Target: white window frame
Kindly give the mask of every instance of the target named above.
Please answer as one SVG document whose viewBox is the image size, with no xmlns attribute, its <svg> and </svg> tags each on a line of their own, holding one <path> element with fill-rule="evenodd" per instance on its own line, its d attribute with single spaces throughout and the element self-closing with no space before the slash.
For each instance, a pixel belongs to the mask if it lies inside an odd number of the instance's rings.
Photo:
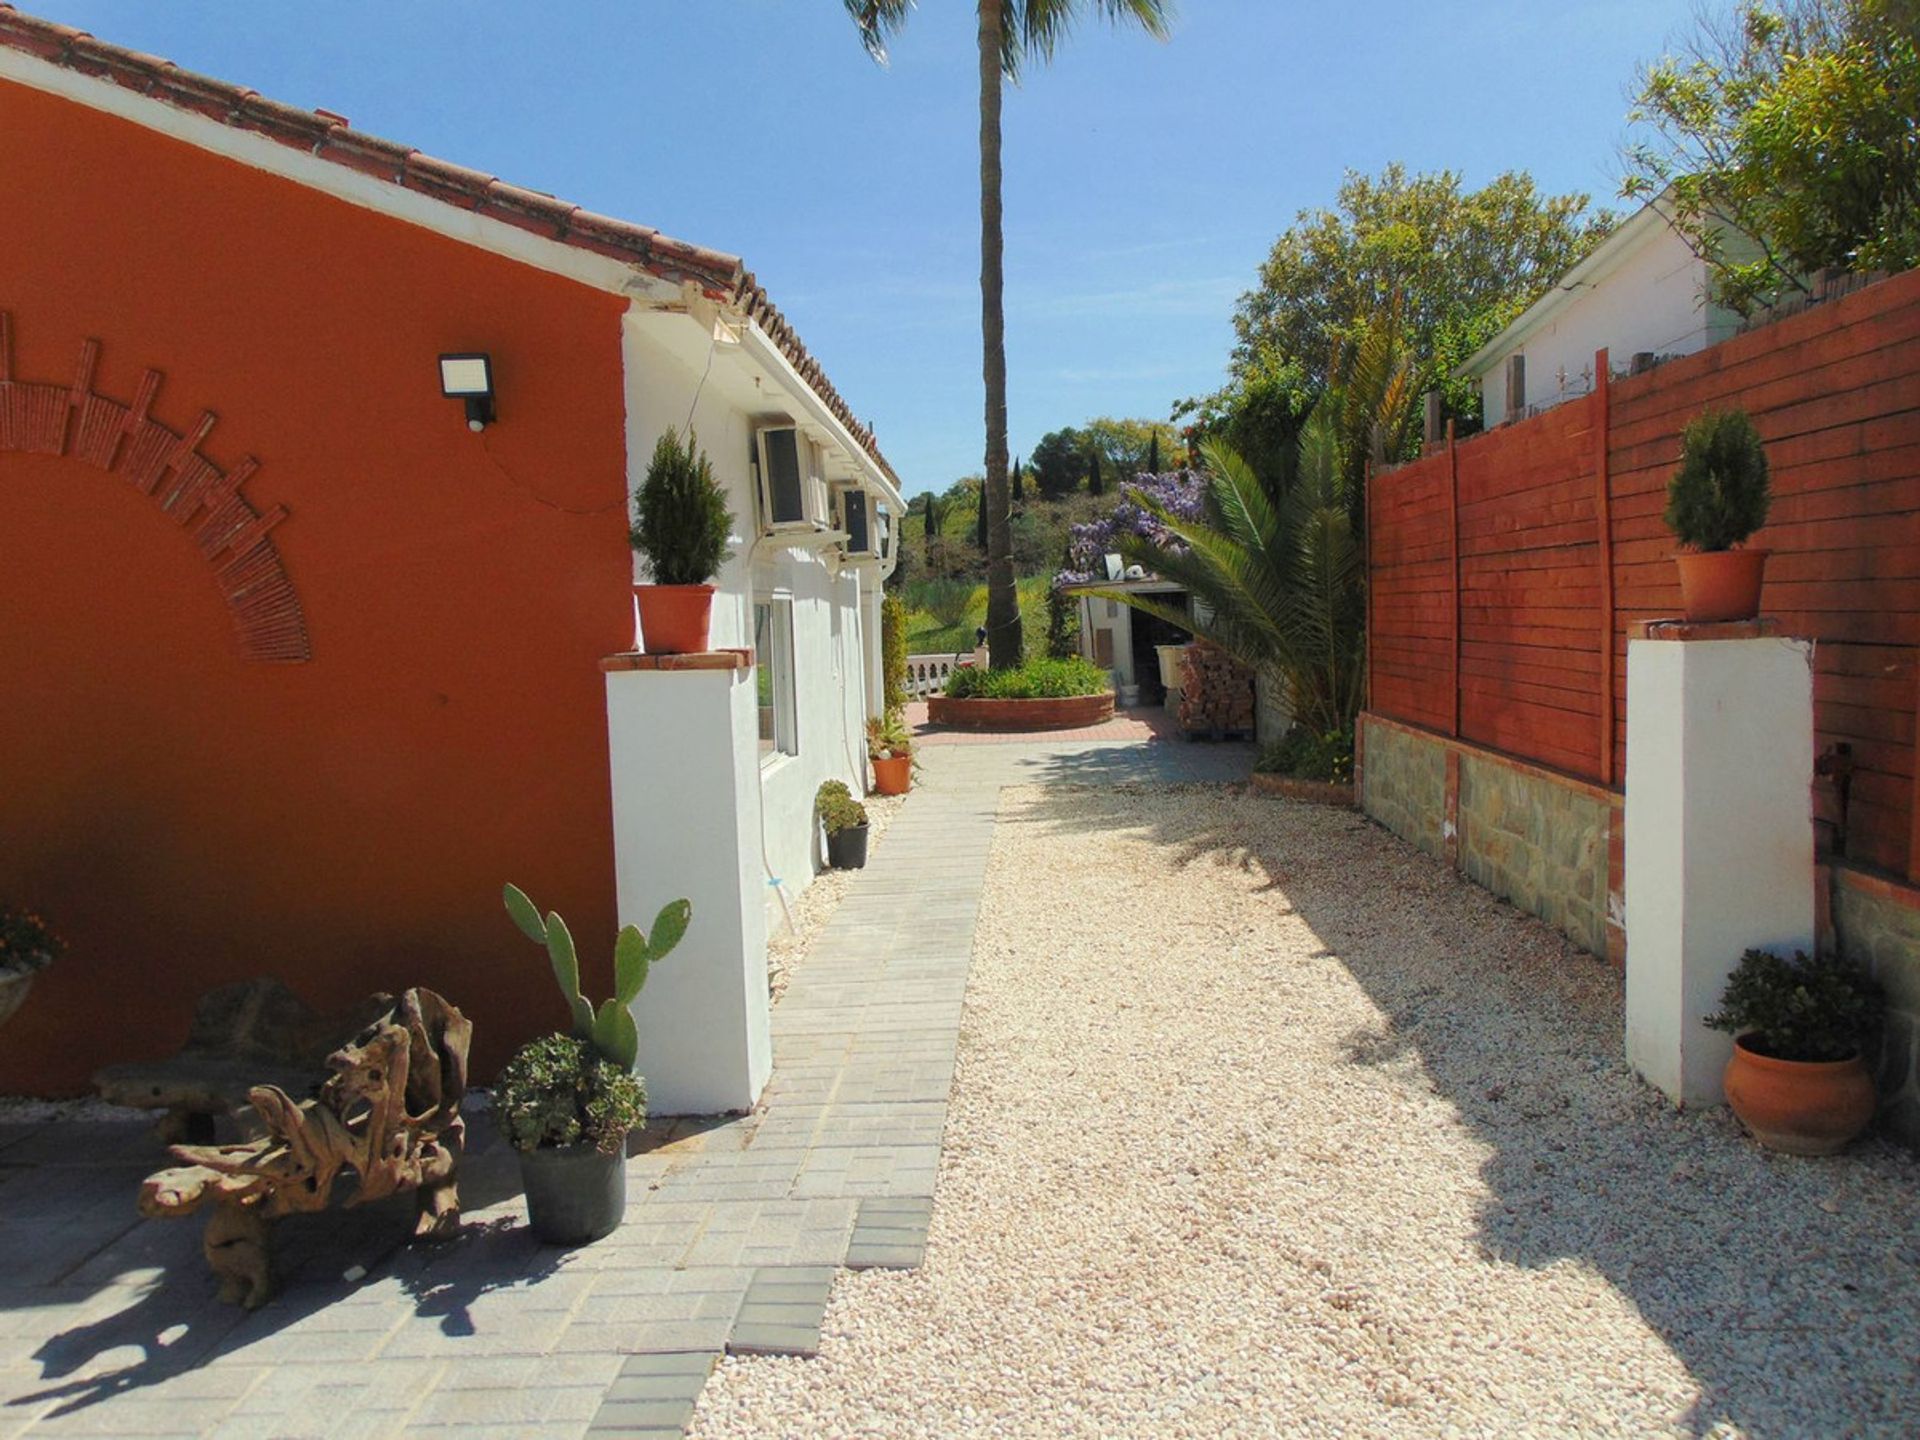
<svg viewBox="0 0 1920 1440">
<path fill-rule="evenodd" d="M 797 687 L 794 659 L 793 596 L 783 592 L 757 594 L 753 601 L 753 633 L 757 688 L 766 685 L 771 696 L 772 735 L 766 734 L 765 706 L 755 703 L 762 716 L 760 762 L 763 769 L 799 754 L 800 742 L 797 710 Z"/>
</svg>

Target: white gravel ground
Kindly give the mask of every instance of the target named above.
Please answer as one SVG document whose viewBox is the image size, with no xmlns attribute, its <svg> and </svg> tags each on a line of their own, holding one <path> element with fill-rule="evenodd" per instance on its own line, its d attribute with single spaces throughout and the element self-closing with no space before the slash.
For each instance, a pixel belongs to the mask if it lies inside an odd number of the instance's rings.
<svg viewBox="0 0 1920 1440">
<path fill-rule="evenodd" d="M 780 916 L 768 938 L 769 994 L 776 1004 L 785 993 L 791 968 L 802 959 L 860 872 L 826 869 L 816 874 L 803 892 L 790 900 L 792 927 L 786 926 L 786 916 L 776 905 L 774 913 Z M 908 797 L 872 794 L 862 798 L 869 820 L 868 856 L 875 854 L 891 821 Z"/>
<path fill-rule="evenodd" d="M 1832 1161 L 1777 1158 L 1751 1147 L 1724 1113 L 1676 1114 L 1639 1085 L 1620 1062 L 1619 982 L 1613 971 L 1353 815 L 1215 790 L 1053 790 L 1006 791 L 983 906 L 927 1263 L 919 1272 L 843 1275 L 836 1284 L 818 1359 L 727 1360 L 703 1396 L 693 1433 L 720 1436 L 1912 1435 L 1920 1431 L 1920 1162 L 1876 1141 Z"/>
</svg>

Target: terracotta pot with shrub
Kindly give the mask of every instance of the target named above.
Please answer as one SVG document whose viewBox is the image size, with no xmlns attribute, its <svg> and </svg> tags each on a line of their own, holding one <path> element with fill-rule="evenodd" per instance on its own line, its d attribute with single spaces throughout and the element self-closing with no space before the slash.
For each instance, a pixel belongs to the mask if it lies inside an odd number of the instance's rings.
<svg viewBox="0 0 1920 1440">
<path fill-rule="evenodd" d="M 869 819 L 865 806 L 853 798 L 848 787 L 840 781 L 830 780 L 822 783 L 816 794 L 815 815 L 825 832 L 828 862 L 834 869 L 860 869 L 866 864 L 869 833 Z"/>
<path fill-rule="evenodd" d="M 1745 411 L 1705 411 L 1688 424 L 1683 436 L 1681 463 L 1669 482 L 1665 522 L 1685 548 L 1675 555 L 1683 598 L 1683 617 L 1690 622 L 1715 622 L 1751 619 L 1758 616 L 1767 550 L 1738 548 L 1765 524 L 1770 504 L 1769 467 L 1760 438 Z"/>
<path fill-rule="evenodd" d="M 1836 1152 L 1864 1131 L 1875 1113 L 1875 1088 L 1862 1060 L 1862 1044 L 1881 1024 L 1885 1000 L 1876 981 L 1840 957 L 1810 958 L 1799 952 L 1790 960 L 1761 950 L 1748 950 L 1728 980 L 1719 1012 L 1704 1019 L 1709 1027 L 1735 1034 L 1735 1049 L 1724 1075 L 1724 1089 L 1733 1112 L 1762 1145 L 1794 1155 L 1821 1155 Z"/>
<path fill-rule="evenodd" d="M 4 1024 L 24 1002 L 36 976 L 64 952 L 64 942 L 33 912 L 0 904 L 0 1025 Z"/>
<path fill-rule="evenodd" d="M 625 1136 L 645 1121 L 645 1088 L 635 1069 L 639 1037 L 631 1010 L 653 965 L 681 941 L 690 920 L 691 906 L 683 899 L 663 907 L 649 935 L 630 925 L 622 928 L 614 944 L 615 992 L 596 1009 L 580 992 L 579 962 L 569 930 L 556 912 L 543 917 L 524 892 L 509 884 L 504 893 L 507 910 L 524 934 L 544 947 L 573 1019 L 573 1033 L 545 1035 L 520 1048 L 496 1080 L 493 1101 L 495 1125 L 519 1154 L 531 1230 L 547 1245 L 584 1245 L 610 1234 L 623 1220 L 626 1199 Z"/>
<path fill-rule="evenodd" d="M 868 723 L 868 740 L 869 754 L 874 774 L 874 790 L 881 795 L 906 795 L 911 787 L 912 772 L 915 766 L 912 735 L 898 715 L 890 714 L 886 717 L 870 719 Z"/>
<path fill-rule="evenodd" d="M 655 583 L 635 586 L 643 649 L 652 654 L 700 653 L 708 649 L 713 588 L 709 582 L 721 567 L 732 525 L 723 487 L 715 480 L 709 459 L 690 436 L 684 441 L 671 429 L 659 439 L 645 478 L 635 495 L 636 517 L 630 536 L 633 548 L 647 559 Z"/>
</svg>

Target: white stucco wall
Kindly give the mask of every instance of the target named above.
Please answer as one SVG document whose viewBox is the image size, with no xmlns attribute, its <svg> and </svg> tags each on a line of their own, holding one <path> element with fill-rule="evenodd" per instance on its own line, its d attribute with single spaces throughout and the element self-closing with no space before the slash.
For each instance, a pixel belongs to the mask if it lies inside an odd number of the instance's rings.
<svg viewBox="0 0 1920 1440">
<path fill-rule="evenodd" d="M 1613 366 L 1624 369 L 1637 351 L 1676 355 L 1693 353 L 1727 337 L 1734 325 L 1730 313 L 1706 303 L 1706 268 L 1678 233 L 1662 225 L 1649 228 L 1644 239 L 1612 269 L 1562 303 L 1549 319 L 1524 337 L 1517 350 L 1525 355 L 1527 405 L 1544 408 L 1592 390 L 1594 352 L 1607 347 Z M 1483 411 L 1489 425 L 1504 423 L 1506 416 L 1505 353 L 1482 379 Z"/>
<path fill-rule="evenodd" d="M 761 884 L 771 927 L 784 919 L 771 881 L 778 879 L 789 901 L 807 887 L 823 860 L 812 817 L 815 790 L 827 778 L 841 779 L 858 795 L 864 794 L 868 664 L 861 585 L 879 586 L 878 566 L 841 565 L 833 551 L 757 540 L 750 456 L 756 416 L 792 407 L 767 401 L 745 367 L 722 355 L 709 369 L 699 334 L 682 316 L 638 313 L 628 319 L 628 464 L 637 483 L 660 433 L 689 421 L 727 491 L 735 520 L 735 539 L 716 582 L 711 644 L 717 648 L 753 647 L 752 607 L 757 596 L 791 599 L 798 754 L 775 758 L 760 767 L 755 825 L 765 840 Z M 645 578 L 636 558 L 636 579 Z"/>
</svg>

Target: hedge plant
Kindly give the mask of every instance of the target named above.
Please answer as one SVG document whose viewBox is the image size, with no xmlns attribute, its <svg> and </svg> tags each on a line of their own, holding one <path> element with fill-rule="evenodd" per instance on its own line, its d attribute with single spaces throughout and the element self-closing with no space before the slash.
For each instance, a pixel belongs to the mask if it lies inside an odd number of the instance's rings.
<svg viewBox="0 0 1920 1440">
<path fill-rule="evenodd" d="M 1737 410 L 1703 412 L 1688 424 L 1683 434 L 1681 462 L 1669 483 L 1664 522 L 1682 543 L 1704 552 L 1723 551 L 1741 543 L 1765 524 L 1770 506 L 1769 468 L 1761 439 L 1746 412 Z"/>
<path fill-rule="evenodd" d="M 1722 996 L 1720 1011 L 1703 1019 L 1708 1027 L 1747 1037 L 1748 1047 L 1770 1058 L 1794 1061 L 1838 1061 L 1858 1054 L 1867 1038 L 1879 1028 L 1884 1011 L 1884 993 L 1878 983 L 1853 963 L 1833 954 L 1810 959 L 1803 951 L 1790 960 L 1763 950 L 1749 949 L 1731 975 Z"/>
<path fill-rule="evenodd" d="M 630 533 L 631 546 L 648 558 L 654 582 L 660 585 L 699 585 L 708 582 L 721 568 L 733 522 L 724 490 L 714 476 L 710 461 L 691 436 L 684 441 L 671 429 L 660 437 L 643 481 L 635 493 L 636 519 Z"/>
<path fill-rule="evenodd" d="M 995 670 L 967 667 L 954 671 L 945 685 L 946 696 L 958 699 L 1015 699 L 1060 698 L 1101 694 L 1111 690 L 1108 671 L 1081 657 L 1066 658 L 1041 657 L 1030 659 L 1016 669 Z"/>
</svg>

